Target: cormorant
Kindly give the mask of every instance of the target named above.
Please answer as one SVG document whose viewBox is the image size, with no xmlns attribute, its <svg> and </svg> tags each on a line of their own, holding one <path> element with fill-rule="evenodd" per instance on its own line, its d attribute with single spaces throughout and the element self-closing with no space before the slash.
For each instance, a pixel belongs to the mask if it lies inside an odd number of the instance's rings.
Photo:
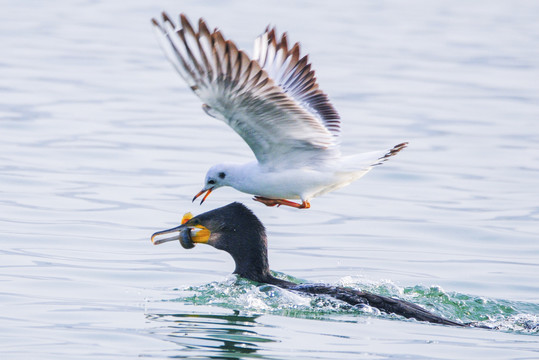
<svg viewBox="0 0 539 360">
<path fill-rule="evenodd" d="M 315 295 L 327 295 L 352 305 L 368 305 L 387 313 L 392 313 L 408 318 L 434 323 L 455 326 L 466 326 L 471 324 L 457 323 L 434 314 L 410 302 L 343 287 L 320 284 L 298 284 L 274 277 L 270 272 L 267 254 L 267 239 L 264 226 L 256 216 L 246 207 L 242 203 L 235 202 L 225 206 L 199 215 L 194 217 L 189 213 L 185 215 L 180 226 L 153 234 L 151 239 L 155 245 L 170 241 L 179 240 L 182 246 L 187 249 L 193 248 L 196 243 L 204 243 L 229 253 L 234 259 L 236 266 L 234 274 L 256 282 L 274 285 L 287 290 Z M 178 233 L 171 237 L 156 239 L 161 236 L 170 233 Z"/>
</svg>

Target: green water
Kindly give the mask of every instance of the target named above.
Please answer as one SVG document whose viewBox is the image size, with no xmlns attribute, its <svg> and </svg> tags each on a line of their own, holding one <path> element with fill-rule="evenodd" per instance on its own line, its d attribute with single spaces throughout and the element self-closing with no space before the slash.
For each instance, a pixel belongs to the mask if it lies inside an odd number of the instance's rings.
<svg viewBox="0 0 539 360">
<path fill-rule="evenodd" d="M 211 305 L 248 313 L 277 315 L 298 318 L 324 320 L 338 320 L 341 315 L 366 316 L 372 316 L 403 321 L 412 321 L 396 315 L 382 313 L 376 309 L 368 306 L 356 307 L 326 296 L 311 296 L 289 291 L 270 285 L 260 285 L 248 280 L 235 276 L 231 276 L 224 281 L 197 286 L 192 286 L 175 290 L 180 297 L 166 301 L 176 301 L 192 305 Z M 478 296 L 445 291 L 439 287 L 431 287 L 417 286 L 402 288 L 388 282 L 376 284 L 372 283 L 363 283 L 349 278 L 339 284 L 352 288 L 409 301 L 421 305 L 433 313 L 454 321 L 488 327 L 494 330 L 539 336 L 539 304 L 497 299 L 490 299 Z M 301 280 L 279 273 L 273 273 L 277 277 L 299 283 Z"/>
</svg>

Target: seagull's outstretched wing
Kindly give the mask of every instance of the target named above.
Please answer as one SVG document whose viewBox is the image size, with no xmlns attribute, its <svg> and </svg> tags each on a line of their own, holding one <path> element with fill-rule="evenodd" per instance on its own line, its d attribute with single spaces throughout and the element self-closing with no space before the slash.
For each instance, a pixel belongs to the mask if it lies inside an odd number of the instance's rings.
<svg viewBox="0 0 539 360">
<path fill-rule="evenodd" d="M 285 167 L 306 165 L 314 159 L 320 160 L 339 156 L 337 141 L 339 128 L 338 116 L 325 95 L 320 91 L 306 58 L 299 60 L 299 47 L 295 46 L 290 50 L 286 49 L 286 39 L 276 44 L 274 36 L 264 47 L 264 39 L 259 42 L 266 52 L 257 54 L 259 59 L 265 59 L 265 67 L 276 67 L 277 81 L 273 80 L 257 61 L 252 60 L 231 41 L 225 40 L 219 29 L 210 32 L 204 21 L 200 18 L 198 32 L 194 29 L 184 15 L 180 14 L 180 26 L 176 26 L 164 12 L 162 22 L 152 19 L 162 47 L 172 64 L 192 89 L 204 102 L 203 108 L 208 114 L 224 121 L 236 131 L 252 149 L 259 163 L 269 167 Z M 271 49 L 276 49 L 276 55 L 285 57 L 284 61 L 270 57 Z"/>
<path fill-rule="evenodd" d="M 297 42 L 288 50 L 287 34 L 283 33 L 280 41 L 278 41 L 275 28 L 271 29 L 268 27 L 265 32 L 255 40 L 253 57 L 268 74 L 283 90 L 287 94 L 296 100 L 306 109 L 318 117 L 319 119 L 336 138 L 340 135 L 340 118 L 336 110 L 330 102 L 326 94 L 323 93 L 316 81 L 315 71 L 311 69 L 311 65 L 308 61 L 308 54 L 300 59 L 300 46 Z"/>
</svg>

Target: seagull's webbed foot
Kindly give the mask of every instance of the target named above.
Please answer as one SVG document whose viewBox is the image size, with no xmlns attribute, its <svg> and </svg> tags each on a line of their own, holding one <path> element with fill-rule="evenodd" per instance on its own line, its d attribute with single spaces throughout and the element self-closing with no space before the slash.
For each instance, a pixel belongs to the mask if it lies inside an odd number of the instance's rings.
<svg viewBox="0 0 539 360">
<path fill-rule="evenodd" d="M 310 204 L 308 201 L 304 201 L 300 204 L 284 199 L 273 199 L 260 196 L 256 196 L 252 199 L 259 202 L 271 207 L 276 206 L 280 207 L 279 206 L 283 205 L 292 207 L 300 209 L 306 209 L 310 208 Z"/>
</svg>

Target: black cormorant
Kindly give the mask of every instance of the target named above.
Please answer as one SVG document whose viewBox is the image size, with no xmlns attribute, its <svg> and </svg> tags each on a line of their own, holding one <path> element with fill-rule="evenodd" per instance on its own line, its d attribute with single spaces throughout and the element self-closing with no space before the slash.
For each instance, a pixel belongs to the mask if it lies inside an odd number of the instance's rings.
<svg viewBox="0 0 539 360">
<path fill-rule="evenodd" d="M 185 249 L 193 248 L 195 243 L 204 243 L 229 253 L 234 259 L 236 266 L 234 273 L 242 277 L 256 282 L 274 285 L 288 290 L 316 295 L 327 295 L 352 305 L 368 305 L 384 312 L 396 314 L 404 317 L 433 323 L 456 326 L 466 326 L 471 324 L 462 324 L 438 316 L 410 302 L 343 287 L 320 284 L 297 284 L 274 277 L 270 272 L 267 254 L 267 240 L 264 226 L 256 216 L 246 207 L 242 203 L 235 202 L 223 207 L 193 217 L 189 214 L 185 215 L 180 226 L 152 234 L 152 241 L 155 245 L 169 241 L 178 240 Z M 178 233 L 172 237 L 157 239 L 163 234 Z"/>
</svg>

